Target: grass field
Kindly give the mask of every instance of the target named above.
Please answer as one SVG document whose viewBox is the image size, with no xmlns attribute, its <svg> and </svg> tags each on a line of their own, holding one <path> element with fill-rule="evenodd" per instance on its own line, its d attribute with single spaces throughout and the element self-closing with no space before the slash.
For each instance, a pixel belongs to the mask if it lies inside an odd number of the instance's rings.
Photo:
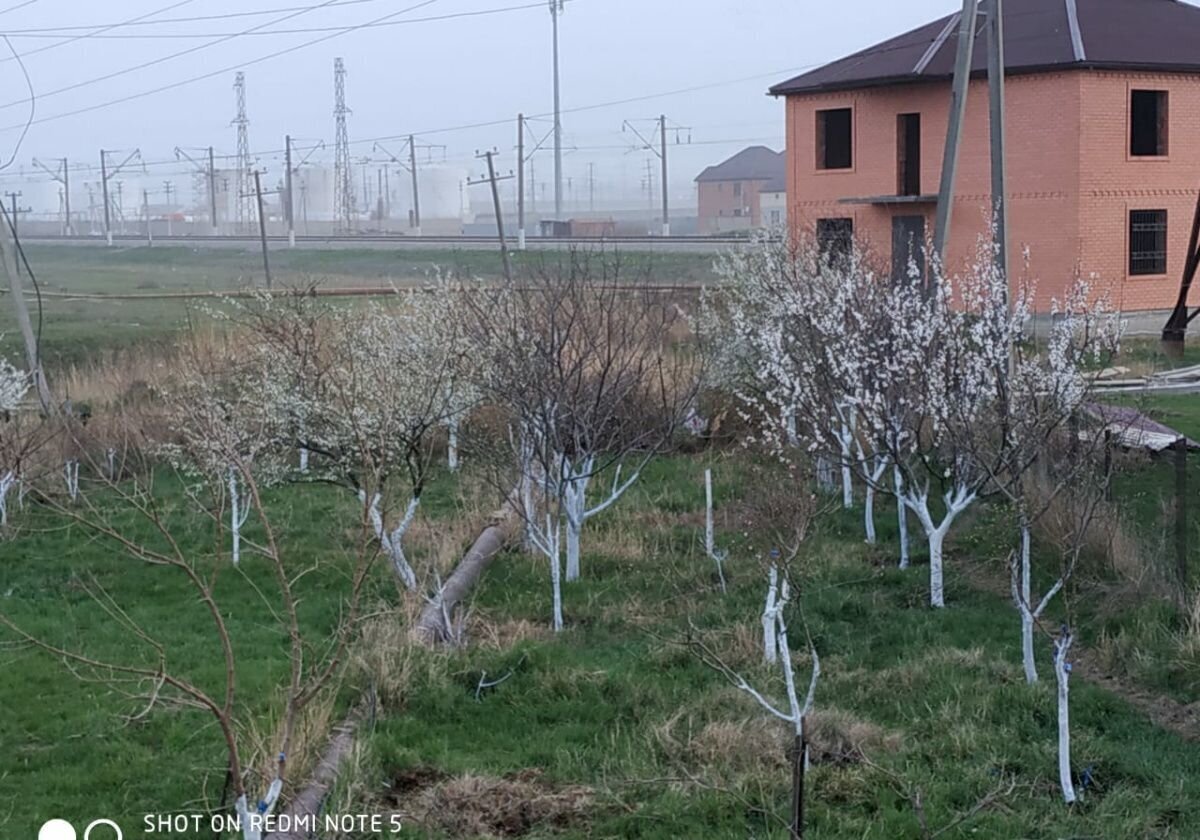
<svg viewBox="0 0 1200 840">
<path fill-rule="evenodd" d="M 402 837 L 487 836 L 651 838 L 781 836 L 788 791 L 787 730 L 700 661 L 686 643 L 692 632 L 782 703 L 782 680 L 759 664 L 758 617 L 765 586 L 762 564 L 739 523 L 753 493 L 740 457 L 675 457 L 657 464 L 623 502 L 584 534 L 584 580 L 566 588 L 566 632 L 549 634 L 549 587 L 544 563 L 517 552 L 502 556 L 484 578 L 469 626 L 472 645 L 458 653 L 427 653 L 400 644 L 376 676 L 357 672 L 340 692 L 341 704 L 372 686 L 380 704 L 329 807 L 344 813 L 400 812 L 411 825 Z M 822 659 L 809 790 L 810 837 L 921 837 L 916 800 L 930 829 L 946 837 L 1193 837 L 1200 831 L 1200 750 L 1152 724 L 1122 700 L 1077 678 L 1071 687 L 1076 772 L 1093 780 L 1076 808 L 1063 807 L 1056 786 L 1054 700 L 1047 641 L 1039 640 L 1040 686 L 1025 686 L 1020 670 L 1017 618 L 1007 600 L 978 585 L 979 570 L 1001 571 L 1005 552 L 982 513 L 951 552 L 948 610 L 927 610 L 926 569 L 894 570 L 894 514 L 885 507 L 878 512 L 882 546 L 863 546 L 858 511 L 826 517 L 802 559 L 802 612 Z M 82 684 L 42 653 L 9 647 L 0 691 L 0 783 L 8 803 L 0 813 L 0 835 L 30 837 L 47 815 L 116 817 L 133 830 L 143 812 L 196 811 L 217 799 L 223 771 L 218 733 L 201 713 L 162 711 L 142 724 L 121 724 L 136 705 L 98 684 Z M 34 513 L 4 552 L 10 560 L 0 567 L 0 606 L 15 619 L 56 640 L 115 658 L 135 655 L 127 636 L 103 617 L 85 590 L 99 585 L 170 644 L 172 660 L 202 683 L 218 680 L 220 670 L 202 612 L 165 573 L 144 569 L 45 513 Z M 343 581 L 326 517 L 354 521 L 346 499 L 332 490 L 292 487 L 275 490 L 271 500 L 296 563 L 316 565 L 303 584 L 305 626 L 329 627 Z M 223 569 L 218 592 L 234 623 L 245 709 L 268 721 L 284 642 L 247 584 L 266 572 L 247 563 L 244 572 Z M 730 547 L 730 592 L 722 596 L 699 545 L 703 467 L 714 466 L 721 540 Z M 456 489 L 442 478 L 424 510 L 433 527 L 462 528 Z M 195 552 L 211 552 L 211 542 L 184 521 Z M 803 650 L 799 608 L 791 614 L 795 649 Z M 476 699 L 478 682 L 513 675 Z M 376 595 L 394 600 L 394 589 L 381 577 Z M 166 484 L 163 501 L 178 500 L 178 487 Z M 807 682 L 807 657 L 798 654 L 800 678 Z"/>
<path fill-rule="evenodd" d="M 165 340 L 188 322 L 203 301 L 182 299 L 101 300 L 52 297 L 61 294 L 149 295 L 182 292 L 211 293 L 263 286 L 262 254 L 254 249 L 196 249 L 172 246 L 138 247 L 64 246 L 31 244 L 24 248 L 43 292 L 43 356 L 50 367 L 85 360 L 99 351 Z M 466 277 L 495 278 L 502 276 L 502 262 L 495 251 L 445 249 L 437 250 L 283 250 L 271 252 L 273 279 L 278 288 L 307 287 L 316 283 L 324 288 L 402 286 L 427 280 L 438 269 Z M 712 281 L 712 254 L 657 254 L 631 252 L 624 255 L 631 278 L 643 271 L 651 271 L 657 283 L 696 285 Z M 19 336 L 7 306 L 0 311 L 0 349 L 12 356 L 20 351 Z M 516 271 L 556 257 L 552 253 L 531 251 L 512 255 Z"/>
</svg>

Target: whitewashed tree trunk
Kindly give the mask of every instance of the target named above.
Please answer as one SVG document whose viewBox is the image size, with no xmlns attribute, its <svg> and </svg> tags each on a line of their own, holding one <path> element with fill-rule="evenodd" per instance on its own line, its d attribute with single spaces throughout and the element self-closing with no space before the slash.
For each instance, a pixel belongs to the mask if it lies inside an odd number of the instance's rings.
<svg viewBox="0 0 1200 840">
<path fill-rule="evenodd" d="M 903 570 L 908 568 L 910 563 L 909 548 L 909 538 L 907 522 L 907 506 L 903 503 L 904 491 L 904 482 L 899 466 L 893 465 L 893 472 L 894 485 L 897 502 L 897 510 L 900 552 L 899 568 Z"/>
<path fill-rule="evenodd" d="M 65 464 L 64 469 L 64 475 L 69 497 L 72 502 L 77 501 L 79 489 L 79 470 L 80 466 L 77 459 L 68 459 Z"/>
<path fill-rule="evenodd" d="M 714 561 L 718 576 L 720 588 L 723 594 L 727 593 L 727 587 L 723 569 L 724 553 L 717 550 L 715 544 L 715 534 L 713 514 L 712 469 L 705 469 L 706 516 L 705 539 L 705 552 Z"/>
<path fill-rule="evenodd" d="M 117 476 L 116 459 L 116 450 L 113 446 L 106 449 L 106 467 L 109 480 L 116 480 Z"/>
<path fill-rule="evenodd" d="M 1046 593 L 1035 608 L 1032 604 L 1031 534 L 1029 522 L 1022 515 L 1021 528 L 1021 546 L 1018 555 L 1013 558 L 1012 569 L 1012 596 L 1021 618 L 1022 636 L 1022 655 L 1024 671 L 1027 683 L 1033 684 L 1038 681 L 1034 648 L 1034 635 L 1035 625 L 1052 599 L 1065 585 L 1065 576 L 1060 578 Z"/>
<path fill-rule="evenodd" d="M 850 465 L 852 433 L 847 425 L 843 425 L 840 435 L 842 462 L 841 468 L 842 476 L 842 483 L 843 505 L 844 509 L 851 509 L 853 505 L 853 491 L 852 470 Z"/>
<path fill-rule="evenodd" d="M 796 414 L 794 410 L 789 409 L 784 411 L 785 438 L 789 446 L 794 448 L 799 446 L 800 442 L 796 418 Z"/>
<path fill-rule="evenodd" d="M 1073 641 L 1072 633 L 1065 627 L 1062 635 L 1056 640 L 1054 661 L 1057 683 L 1058 732 L 1058 754 L 1060 783 L 1064 799 L 1068 805 L 1075 802 L 1076 798 L 1071 771 L 1070 748 L 1069 699 L 1069 677 L 1071 670 L 1071 665 L 1066 658 Z"/>
<path fill-rule="evenodd" d="M 0 477 L 0 528 L 6 528 L 8 523 L 7 497 L 10 490 L 17 481 L 15 470 L 9 470 Z"/>
<path fill-rule="evenodd" d="M 246 795 L 242 794 L 235 803 L 235 809 L 241 829 L 243 840 L 262 840 L 266 835 L 262 828 L 264 821 L 272 815 L 282 790 L 282 781 L 276 777 L 272 782 L 266 795 L 253 810 L 250 809 Z"/>
<path fill-rule="evenodd" d="M 778 566 L 772 565 L 769 570 L 769 585 L 761 620 L 763 631 L 764 659 L 766 663 L 771 664 L 776 661 L 778 647 L 776 635 L 776 610 L 778 598 Z"/>
<path fill-rule="evenodd" d="M 533 547 L 549 560 L 552 592 L 552 629 L 557 633 L 564 628 L 562 597 L 562 576 L 561 545 L 562 519 L 547 511 L 544 518 L 544 525 L 535 525 L 530 521 L 529 534 Z"/>
<path fill-rule="evenodd" d="M 235 466 L 230 466 L 228 472 L 228 488 L 230 504 L 231 557 L 233 566 L 239 565 L 240 558 L 241 530 L 248 518 L 250 505 L 243 506 L 237 470 Z"/>
<path fill-rule="evenodd" d="M 928 502 L 928 489 L 917 491 L 911 489 L 904 495 L 904 502 L 917 516 L 925 532 L 930 556 L 930 604 L 937 609 L 945 607 L 944 590 L 944 572 L 943 551 L 945 538 L 955 520 L 975 499 L 976 493 L 962 485 L 958 485 L 944 496 L 946 511 L 940 523 L 934 523 Z"/>
<path fill-rule="evenodd" d="M 582 528 L 587 521 L 606 510 L 619 499 L 639 479 L 639 473 L 635 472 L 625 482 L 621 482 L 621 465 L 616 467 L 612 486 L 607 497 L 591 508 L 587 507 L 587 492 L 595 467 L 595 455 L 588 454 L 582 457 L 577 467 L 563 456 L 558 456 L 555 462 L 562 465 L 562 494 L 567 534 L 566 540 L 567 546 L 566 580 L 570 582 L 577 581 L 581 575 L 580 552 Z"/>
<path fill-rule="evenodd" d="M 874 464 L 870 474 L 870 480 L 867 484 L 864 505 L 865 543 L 874 545 L 877 541 L 877 536 L 874 519 L 874 510 L 875 488 L 889 465 L 887 459 L 881 456 L 875 456 Z"/>
<path fill-rule="evenodd" d="M 366 507 L 375 534 L 391 562 L 396 575 L 407 590 L 414 591 L 419 587 L 414 570 L 408 562 L 403 547 L 403 538 L 414 520 L 420 504 L 420 497 L 414 497 L 409 501 L 404 514 L 397 526 L 389 532 L 384 523 L 381 508 L 382 499 L 380 493 L 375 493 L 368 503 L 365 491 L 360 490 L 358 495 L 360 500 Z"/>
<path fill-rule="evenodd" d="M 834 487 L 833 470 L 832 464 L 828 458 L 823 455 L 818 455 L 816 467 L 818 487 L 822 492 L 829 493 L 833 492 Z"/>
<path fill-rule="evenodd" d="M 310 453 L 307 447 L 301 447 L 299 450 L 299 472 L 306 475 L 309 471 L 309 467 Z"/>
<path fill-rule="evenodd" d="M 448 469 L 452 472 L 457 472 L 460 466 L 459 459 L 459 450 L 458 446 L 460 426 L 460 419 L 458 415 L 452 415 L 447 422 L 448 432 L 448 442 L 447 459 Z"/>
</svg>

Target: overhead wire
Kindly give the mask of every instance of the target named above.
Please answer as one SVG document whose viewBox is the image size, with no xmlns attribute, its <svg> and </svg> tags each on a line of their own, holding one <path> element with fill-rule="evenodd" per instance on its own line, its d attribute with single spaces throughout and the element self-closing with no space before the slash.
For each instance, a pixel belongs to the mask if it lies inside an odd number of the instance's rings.
<svg viewBox="0 0 1200 840">
<path fill-rule="evenodd" d="M 255 37 L 323 33 L 328 32 L 343 32 L 358 29 L 372 29 L 484 16 L 545 7 L 545 2 L 531 2 L 522 4 L 486 9 L 457 12 L 438 15 L 360 25 L 349 24 L 254 31 L 246 31 L 237 33 L 162 33 L 98 34 L 90 37 L 99 40 L 150 40 L 235 37 Z M 37 38 L 58 37 L 48 34 L 29 34 L 11 30 L 10 37 Z M 356 2 L 373 2 L 376 0 L 352 0 Z"/>
<path fill-rule="evenodd" d="M 96 34 L 102 33 L 123 26 L 131 25 L 142 22 L 173 9 L 191 4 L 194 0 L 178 0 L 163 7 L 136 16 L 125 21 L 106 25 L 100 28 L 97 32 L 81 34 L 52 43 L 24 53 L 25 57 L 36 55 L 73 43 L 92 37 Z M 13 59 L 11 58 L 0 59 L 0 63 L 4 63 Z"/>
<path fill-rule="evenodd" d="M 309 6 L 300 11 L 292 12 L 241 32 L 218 37 L 208 42 L 102 75 L 83 80 L 66 86 L 41 93 L 43 99 L 96 84 L 136 72 L 228 42 L 251 32 L 289 20 L 321 9 L 329 6 L 339 0 L 322 0 L 320 2 Z M 23 104 L 27 101 L 23 99 L 0 104 L 0 111 Z"/>
</svg>

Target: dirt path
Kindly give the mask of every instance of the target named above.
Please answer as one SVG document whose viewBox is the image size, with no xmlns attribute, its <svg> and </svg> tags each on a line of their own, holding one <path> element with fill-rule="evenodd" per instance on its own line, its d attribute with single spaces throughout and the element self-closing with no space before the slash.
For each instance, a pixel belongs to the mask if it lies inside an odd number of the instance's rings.
<svg viewBox="0 0 1200 840">
<path fill-rule="evenodd" d="M 1131 705 L 1156 725 L 1190 741 L 1200 741 L 1200 701 L 1186 704 L 1169 697 L 1144 689 L 1125 677 L 1110 673 L 1099 661 L 1098 657 L 1076 641 L 1072 647 L 1072 674 L 1108 691 Z M 972 586 L 1011 602 L 1011 585 L 1008 578 L 1000 575 L 994 565 L 977 562 L 965 564 L 965 577 Z"/>
</svg>

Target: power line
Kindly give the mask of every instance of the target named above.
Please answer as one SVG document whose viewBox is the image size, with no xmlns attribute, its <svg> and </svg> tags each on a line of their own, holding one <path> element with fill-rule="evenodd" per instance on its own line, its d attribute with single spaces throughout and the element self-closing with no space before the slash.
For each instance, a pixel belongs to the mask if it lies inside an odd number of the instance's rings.
<svg viewBox="0 0 1200 840">
<path fill-rule="evenodd" d="M 176 8 L 191 4 L 195 0 L 179 0 L 166 6 L 131 18 L 123 22 L 111 24 L 100 28 L 97 32 L 104 32 L 118 27 L 136 24 Z M 24 56 L 30 56 L 42 53 L 92 36 L 93 32 L 76 36 L 26 52 Z M 0 59 L 0 63 L 5 63 L 13 58 Z"/>
<path fill-rule="evenodd" d="M 251 17 L 259 17 L 267 15 L 301 10 L 307 8 L 303 6 L 278 7 L 277 8 L 184 17 L 169 18 L 158 20 L 144 20 L 145 15 L 129 20 L 106 24 L 76 25 L 48 27 L 34 27 L 9 30 L 10 35 L 20 35 L 46 33 L 65 34 L 71 32 L 99 32 L 132 26 L 154 26 L 181 23 L 203 22 Z M 337 0 L 332 6 L 346 6 L 374 2 L 378 0 Z M 28 0 L 18 6 L 0 12 L 3 13 L 40 0 Z M 186 4 L 178 2 L 175 6 Z M 154 16 L 159 13 L 149 13 Z"/>
<path fill-rule="evenodd" d="M 33 4 L 39 2 L 39 0 L 24 0 L 24 1 L 0 10 L 0 15 L 9 13 Z"/>
<path fill-rule="evenodd" d="M 198 45 L 106 74 L 42 93 L 40 97 L 45 98 L 85 87 L 155 66 L 223 43 L 249 33 L 329 6 L 338 0 L 321 0 L 321 2 L 258 25 L 242 32 L 219 37 L 206 43 Z M 29 102 L 28 98 L 0 104 L 0 111 Z"/>
<path fill-rule="evenodd" d="M 395 21 L 385 21 L 371 24 L 303 27 L 234 33 L 161 33 L 99 34 L 88 36 L 95 40 L 158 40 L 204 38 L 251 37 L 339 32 L 368 28 L 381 28 L 485 16 L 544 7 L 542 1 L 488 9 L 467 11 Z M 32 31 L 13 30 L 8 33 L 11 37 L 28 38 L 50 38 L 58 36 L 49 33 L 43 34 Z M 376 2 L 376 0 L 349 0 L 349 2 Z M 341 0 L 330 5 L 341 5 L 347 0 Z"/>
<path fill-rule="evenodd" d="M 226 66 L 203 74 L 148 90 L 35 120 L 32 124 L 40 124 L 92 112 L 184 86 L 231 72 L 238 69 L 255 65 L 332 39 L 433 4 L 441 0 L 424 0 L 406 8 L 357 25 L 348 30 L 336 32 L 302 42 L 253 59 Z M 0 131 L 14 130 L 21 126 L 5 126 Z M 326 0 L 322 5 L 326 5 L 334 0 Z"/>
</svg>

